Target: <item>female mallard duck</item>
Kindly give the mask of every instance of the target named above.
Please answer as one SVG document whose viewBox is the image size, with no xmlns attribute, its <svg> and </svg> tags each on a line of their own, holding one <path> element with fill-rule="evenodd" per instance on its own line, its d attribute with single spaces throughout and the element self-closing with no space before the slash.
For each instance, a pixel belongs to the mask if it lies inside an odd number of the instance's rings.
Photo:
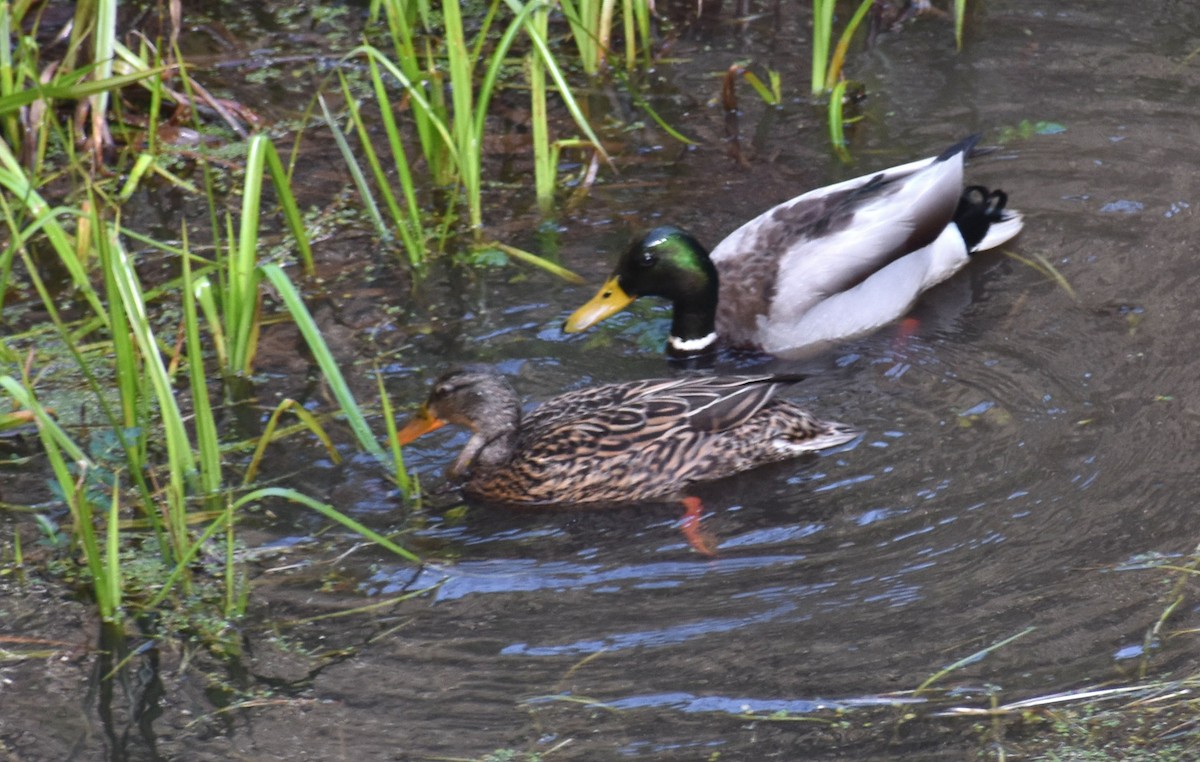
<svg viewBox="0 0 1200 762">
<path fill-rule="evenodd" d="M 801 378 L 797 376 L 742 376 L 657 379 L 604 385 L 565 393 L 524 414 L 508 380 L 491 369 L 468 368 L 451 371 L 437 380 L 420 414 L 397 434 L 402 445 L 447 423 L 462 425 L 472 432 L 467 444 L 450 469 L 450 475 L 466 478 L 465 493 L 492 502 L 533 505 L 637 501 L 676 495 L 689 483 L 716 479 L 765 464 L 845 443 L 858 434 L 842 424 L 819 420 L 791 402 L 772 398 L 780 388 Z"/>
<path fill-rule="evenodd" d="M 694 357 L 713 351 L 718 339 L 726 346 L 788 357 L 802 356 L 836 341 L 867 333 L 905 314 L 922 291 L 944 280 L 964 266 L 972 253 L 998 246 L 1015 236 L 1022 228 L 1021 214 L 1005 209 L 1006 193 L 973 185 L 963 190 L 963 159 L 979 139 L 976 134 L 936 156 L 815 190 L 772 208 L 736 230 L 709 253 L 690 235 L 674 227 L 659 227 L 633 243 L 597 295 L 565 321 L 564 331 L 579 332 L 624 308 L 640 295 L 654 295 L 673 300 L 673 319 L 667 351 L 674 357 Z"/>
</svg>

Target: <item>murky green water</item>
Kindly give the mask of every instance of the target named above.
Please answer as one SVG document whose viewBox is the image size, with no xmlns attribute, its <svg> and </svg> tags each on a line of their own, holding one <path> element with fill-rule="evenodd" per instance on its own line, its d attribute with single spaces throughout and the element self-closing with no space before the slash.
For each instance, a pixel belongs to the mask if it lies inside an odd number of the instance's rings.
<svg viewBox="0 0 1200 762">
<path fill-rule="evenodd" d="M 121 747 L 130 758 L 401 759 L 474 756 L 504 747 L 556 752 L 548 759 L 807 759 L 964 758 L 963 736 L 922 725 L 863 741 L 824 725 L 746 719 L 779 711 L 828 720 L 831 707 L 882 706 L 952 662 L 1033 627 L 1025 637 L 944 677 L 961 705 L 984 706 L 988 689 L 1009 700 L 1129 677 L 1140 665 L 1146 633 L 1163 609 L 1163 572 L 1136 568 L 1143 554 L 1187 554 L 1200 539 L 1194 508 L 1200 493 L 1189 432 L 1198 419 L 1195 245 L 1200 239 L 1200 59 L 1185 60 L 1200 44 L 1200 7 L 1186 2 L 976 2 L 964 52 L 955 55 L 950 23 L 926 18 L 852 58 L 852 73 L 867 84 L 866 119 L 853 130 L 854 168 L 827 156 L 822 112 L 798 100 L 768 111 L 745 89 L 740 133 L 748 167 L 726 156 L 718 77 L 732 61 L 749 59 L 782 72 L 785 93 L 804 92 L 808 70 L 806 17 L 791 6 L 751 4 L 754 21 L 698 28 L 675 45 L 653 102 L 666 119 L 705 142 L 687 151 L 652 129 L 632 134 L 617 177 L 608 176 L 554 234 L 539 234 L 523 193 L 491 220 L 516 244 L 558 254 L 591 283 L 580 288 L 512 268 L 485 276 L 439 269 L 416 296 L 384 264 L 357 295 L 339 299 L 332 318 L 360 361 L 377 351 L 387 358 L 392 397 L 416 403 L 438 371 L 461 361 L 497 362 L 531 401 L 589 383 L 659 375 L 666 308 L 643 305 L 594 334 L 565 338 L 557 325 L 603 278 L 632 233 L 662 221 L 683 225 L 711 244 L 758 211 L 809 188 L 934 153 L 972 131 L 999 149 L 970 163 L 969 181 L 1006 189 L 1027 223 L 1012 251 L 1051 260 L 1079 297 L 1004 255 L 987 253 L 921 303 L 919 332 L 903 342 L 889 329 L 804 364 L 812 378 L 788 393 L 821 414 L 865 429 L 861 441 L 820 457 L 774 467 L 700 488 L 720 556 L 705 561 L 676 532 L 677 506 L 648 505 L 594 513 L 519 513 L 473 506 L 461 516 L 439 473 L 466 438 L 447 430 L 410 447 L 409 463 L 435 493 L 416 545 L 444 560 L 416 572 L 369 548 L 309 573 L 262 571 L 259 593 L 284 620 L 347 608 L 437 583 L 434 592 L 371 615 L 301 626 L 289 632 L 316 649 L 355 648 L 352 656 L 328 662 L 275 653 L 266 638 L 256 643 L 244 683 L 295 701 L 245 709 L 189 726 L 215 700 L 194 687 L 166 696 L 148 732 L 158 745 L 105 739 L 88 696 L 66 689 L 87 676 L 88 660 L 53 665 L 51 700 L 76 718 L 58 729 L 39 728 L 25 696 L 40 674 L 36 664 L 2 668 L 3 743 L 35 739 L 23 759 L 60 758 L 38 752 L 81 737 L 82 760 Z M 374 526 L 389 526 L 400 507 L 366 459 L 335 467 L 317 459 L 295 485 L 330 499 Z M 1156 641 L 1153 670 L 1194 664 L 1194 639 Z M 328 268 L 380 262 L 361 246 L 325 250 Z M 1062 125 L 1065 132 L 1000 138 L 1024 120 Z M 1188 611 L 1173 626 L 1196 625 Z"/>
</svg>

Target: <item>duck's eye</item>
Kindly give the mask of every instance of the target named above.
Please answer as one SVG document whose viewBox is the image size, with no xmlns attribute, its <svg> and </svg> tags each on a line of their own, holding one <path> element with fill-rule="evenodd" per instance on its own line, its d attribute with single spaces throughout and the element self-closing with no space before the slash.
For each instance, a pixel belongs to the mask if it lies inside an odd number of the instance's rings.
<svg viewBox="0 0 1200 762">
<path fill-rule="evenodd" d="M 640 267 L 649 267 L 654 266 L 657 262 L 657 258 L 656 254 L 650 251 L 644 251 L 639 261 Z"/>
</svg>

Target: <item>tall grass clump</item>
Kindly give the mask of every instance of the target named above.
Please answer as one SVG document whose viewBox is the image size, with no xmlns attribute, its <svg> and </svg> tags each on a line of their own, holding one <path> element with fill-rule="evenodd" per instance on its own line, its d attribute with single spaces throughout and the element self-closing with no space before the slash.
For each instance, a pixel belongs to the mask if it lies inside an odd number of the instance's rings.
<svg viewBox="0 0 1200 762">
<path fill-rule="evenodd" d="M 844 113 L 845 94 L 848 86 L 843 74 L 847 52 L 853 37 L 873 5 L 873 0 L 861 0 L 834 45 L 833 37 L 836 0 L 813 0 L 811 92 L 815 96 L 828 96 L 827 123 L 831 145 L 836 155 L 844 161 L 849 161 L 844 132 L 846 120 Z M 966 0 L 954 0 L 955 40 L 957 49 L 961 51 Z"/>
<path fill-rule="evenodd" d="M 276 150 L 265 135 L 256 135 L 249 141 L 240 220 L 237 234 L 228 233 L 228 247 L 217 247 L 217 288 L 213 289 L 209 277 L 201 277 L 196 284 L 196 291 L 208 320 L 221 366 L 227 376 L 246 375 L 252 371 L 260 321 L 259 226 L 264 178 L 270 178 L 279 197 L 284 217 L 295 239 L 305 272 L 311 274 L 313 268 L 311 247 L 308 241 L 301 213 L 291 192 L 289 182 Z M 225 227 L 232 232 L 232 222 Z"/>
<path fill-rule="evenodd" d="M 545 211 L 551 209 L 556 178 L 557 145 L 579 145 L 578 140 L 550 141 L 548 98 L 553 92 L 593 151 L 606 162 L 609 157 L 571 91 L 563 67 L 548 43 L 548 6 L 538 1 L 491 0 L 475 35 L 468 40 L 459 2 L 442 3 L 439 27 L 422 4 L 391 0 L 375 0 L 373 7 L 385 20 L 390 50 L 366 43 L 353 51 L 347 58 L 367 61 L 374 98 L 383 122 L 386 144 L 406 203 L 400 204 L 385 188 L 388 184 L 377 149 L 364 138 L 356 103 L 351 109 L 352 120 L 360 134 L 359 144 L 379 190 L 392 221 L 412 261 L 419 246 L 416 204 L 418 178 L 413 175 L 404 130 L 396 124 L 394 113 L 406 112 L 432 184 L 443 191 L 443 219 L 453 218 L 460 199 L 466 208 L 466 225 L 477 241 L 482 237 L 485 182 L 483 159 L 488 117 L 498 88 L 516 86 L 510 79 L 510 57 L 519 42 L 527 48 L 523 62 L 533 123 L 535 180 L 539 205 Z M 395 87 L 401 87 L 402 97 L 392 95 Z"/>
<path fill-rule="evenodd" d="M 872 0 L 861 0 L 835 45 L 831 48 L 833 37 L 834 0 L 813 0 L 812 80 L 811 85 L 813 95 L 827 95 L 827 123 L 831 147 L 836 155 L 846 163 L 850 158 L 846 145 L 844 129 L 845 119 L 844 111 L 845 95 L 847 85 L 842 75 L 846 56 L 851 40 L 872 6 Z"/>
<path fill-rule="evenodd" d="M 611 43 L 615 23 L 617 4 L 616 0 L 562 0 L 561 8 L 569 23 L 571 33 L 578 51 L 578 59 L 584 71 L 591 76 L 597 74 L 612 56 Z M 652 41 L 650 25 L 651 0 L 623 0 L 620 4 L 624 44 L 624 64 L 626 69 L 632 71 L 638 63 L 640 49 L 642 61 L 649 66 Z"/>
<path fill-rule="evenodd" d="M 156 310 L 120 238 L 119 228 L 92 211 L 90 236 L 104 285 L 102 321 L 85 341 L 78 324 L 62 317 L 29 252 L 23 247 L 19 253 L 50 317 L 58 346 L 72 359 L 75 373 L 83 380 L 92 401 L 86 407 L 97 411 L 114 443 L 117 457 L 96 458 L 93 445 L 73 439 L 70 427 L 47 410 L 32 378 L 0 376 L 0 387 L 22 410 L 31 411 L 59 494 L 70 518 L 69 533 L 85 562 L 84 572 L 104 620 L 120 621 L 131 606 L 139 610 L 171 600 L 180 606 L 214 585 L 222 589 L 223 616 L 238 616 L 245 601 L 243 576 L 235 570 L 232 533 L 240 509 L 269 497 L 297 501 L 412 560 L 413 555 L 320 502 L 283 487 L 236 494 L 237 483 L 226 462 L 209 390 L 209 359 L 202 340 L 201 310 L 193 297 L 198 285 L 190 263 L 196 256 L 184 247 L 182 284 L 184 345 L 171 356 L 163 351 L 176 343 L 157 328 Z M 269 280 L 281 294 L 311 345 L 360 444 L 387 466 L 393 463 L 371 432 L 298 295 L 277 264 L 257 266 L 257 278 Z M 154 579 L 125 580 L 122 560 L 130 553 L 149 554 L 164 576 Z M 225 559 L 220 580 L 195 578 L 194 561 L 203 549 L 206 556 Z M 75 210 L 45 209 L 17 234 L 30 239 L 32 231 L 52 227 L 55 216 L 76 214 Z M 188 369 L 182 383 L 173 369 L 179 363 Z M 400 462 L 401 488 L 410 488 Z M 16 220 L 13 207 L 5 206 L 7 220 Z M 224 532 L 230 537 L 225 545 L 213 543 Z M 74 241 L 64 237 L 58 245 L 74 248 Z"/>
<path fill-rule="evenodd" d="M 161 59 L 162 39 L 131 52 L 114 35 L 114 3 L 102 1 L 78 6 L 76 27 L 60 61 L 47 66 L 38 47 L 18 32 L 29 3 L 0 4 L 0 133 L 0 299 L 17 279 L 31 291 L 44 322 L 7 332 L 0 354 L 0 395 L 10 400 L 0 426 L 35 425 L 56 503 L 36 508 L 46 526 L 60 525 L 67 539 L 65 557 L 82 561 L 71 577 L 91 592 L 102 620 L 121 623 L 136 613 L 166 608 L 198 622 L 241 614 L 249 587 L 236 557 L 238 524 L 247 508 L 267 500 L 289 499 L 412 561 L 412 553 L 317 500 L 281 485 L 256 489 L 251 479 L 268 447 L 287 433 L 272 427 L 256 441 L 237 441 L 219 423 L 233 385 L 213 381 L 251 378 L 267 283 L 304 336 L 337 401 L 332 413 L 347 420 L 356 445 L 376 457 L 406 494 L 411 488 L 399 453 L 384 451 L 280 261 L 264 261 L 260 244 L 266 185 L 271 184 L 303 273 L 313 270 L 310 247 L 288 175 L 266 136 L 248 138 L 240 210 L 229 212 L 210 165 L 198 156 L 203 192 L 169 171 L 152 126 L 138 136 L 114 129 L 113 110 L 141 103 L 156 116 L 164 103 L 194 103 L 207 97 L 176 56 L 169 64 Z M 213 242 L 194 248 L 185 223 L 177 243 L 158 240 L 124 224 L 123 205 L 143 182 L 170 184 L 207 207 Z M 331 459 L 339 457 L 321 417 L 306 410 L 295 417 L 324 444 Z M 152 259 L 178 265 L 163 283 L 146 283 L 136 264 Z M 236 649 L 238 639 L 222 632 L 203 632 L 207 638 Z M 169 69 L 182 83 L 181 91 L 169 90 L 163 80 Z M 284 400 L 271 421 L 299 407 Z M 43 277 L 47 264 L 64 275 L 53 282 Z M 75 147 L 85 133 L 93 150 L 77 153 Z M 86 103 L 87 120 L 75 122 L 79 103 Z M 16 348 L 34 350 L 19 364 Z M 233 456 L 254 450 L 249 463 Z M 118 90 L 139 87 L 136 97 Z"/>
</svg>

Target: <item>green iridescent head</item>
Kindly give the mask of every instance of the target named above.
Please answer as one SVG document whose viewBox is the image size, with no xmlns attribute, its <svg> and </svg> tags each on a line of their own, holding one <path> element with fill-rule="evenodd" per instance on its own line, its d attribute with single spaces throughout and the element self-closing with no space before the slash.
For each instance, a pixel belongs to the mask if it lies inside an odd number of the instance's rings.
<svg viewBox="0 0 1200 762">
<path fill-rule="evenodd" d="M 673 304 L 672 336 L 674 340 L 691 341 L 715 335 L 715 316 L 719 283 L 718 274 L 703 246 L 691 235 L 675 227 L 665 226 L 653 229 L 632 243 L 619 260 L 613 274 L 592 300 L 576 311 L 565 323 L 564 330 L 571 333 L 581 331 L 623 309 L 639 296 L 657 296 L 671 300 Z"/>
</svg>

